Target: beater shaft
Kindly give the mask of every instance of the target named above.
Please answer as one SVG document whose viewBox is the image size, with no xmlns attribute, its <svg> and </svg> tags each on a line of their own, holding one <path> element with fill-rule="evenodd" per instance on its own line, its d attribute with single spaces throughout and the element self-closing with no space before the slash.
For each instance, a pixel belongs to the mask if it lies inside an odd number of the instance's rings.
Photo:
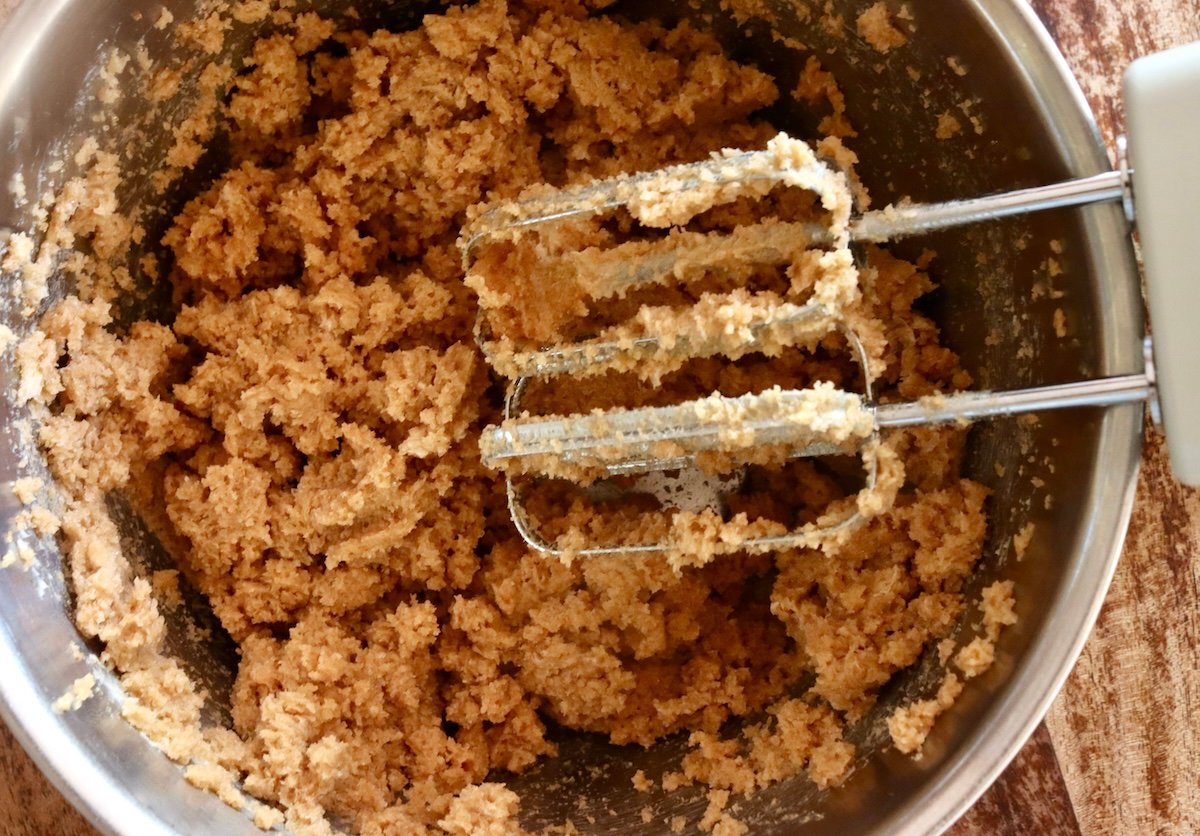
<svg viewBox="0 0 1200 836">
<path fill-rule="evenodd" d="M 1154 393 L 1154 385 L 1148 374 L 1140 373 L 1046 386 L 998 392 L 980 392 L 972 391 L 921 399 L 917 401 L 875 406 L 877 424 L 881 428 L 895 428 L 976 420 L 1049 410 L 1094 406 L 1108 406 L 1149 401 Z"/>
<path fill-rule="evenodd" d="M 1125 198 L 1131 172 L 1127 170 L 1117 170 L 1070 181 L 976 198 L 937 203 L 894 206 L 866 213 L 851 221 L 850 232 L 853 241 L 880 243 L 911 235 L 1028 213 L 1120 199 Z"/>
</svg>

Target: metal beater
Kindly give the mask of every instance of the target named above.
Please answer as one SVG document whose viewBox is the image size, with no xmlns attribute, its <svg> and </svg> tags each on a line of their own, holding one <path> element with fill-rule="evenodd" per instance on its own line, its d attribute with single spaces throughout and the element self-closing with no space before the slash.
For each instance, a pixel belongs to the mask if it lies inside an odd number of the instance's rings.
<svg viewBox="0 0 1200 836">
<path fill-rule="evenodd" d="M 875 404 L 868 372 L 863 394 L 826 390 L 778 391 L 727 399 L 720 395 L 675 406 L 614 410 L 594 415 L 526 417 L 521 402 L 530 379 L 600 373 L 655 358 L 659 361 L 752 352 L 769 340 L 794 343 L 820 330 L 840 329 L 865 373 L 868 363 L 862 344 L 828 301 L 816 300 L 806 305 L 776 304 L 740 326 L 736 351 L 721 338 L 675 339 L 648 332 L 634 339 L 599 339 L 500 356 L 485 314 L 481 314 L 477 339 L 494 366 L 511 380 L 503 424 L 485 429 L 480 444 L 484 464 L 506 472 L 512 518 L 521 535 L 535 550 L 558 555 L 565 550 L 541 536 L 525 511 L 515 474 L 569 474 L 573 468 L 613 476 L 678 471 L 708 452 L 785 445 L 793 457 L 863 451 L 867 494 L 876 488 L 878 442 L 883 430 L 1067 408 L 1148 402 L 1156 424 L 1161 420 L 1152 351 L 1147 339 L 1145 372 L 1013 391 L 956 393 L 909 403 Z M 1190 267 L 1187 237 L 1176 234 L 1181 211 L 1200 218 L 1200 163 L 1177 137 L 1200 135 L 1200 113 L 1193 90 L 1200 81 L 1200 44 L 1143 59 L 1132 66 L 1126 80 L 1126 100 L 1137 172 L 1138 208 L 1161 366 L 1170 365 L 1172 385 L 1165 400 L 1173 464 L 1182 482 L 1200 483 L 1200 431 L 1192 430 L 1197 388 L 1182 385 L 1183 365 L 1200 359 L 1200 342 L 1180 316 L 1198 305 L 1197 283 L 1181 281 Z M 888 240 L 1013 215 L 1120 199 L 1133 223 L 1132 171 L 1123 136 L 1118 142 L 1119 170 L 1048 186 L 947 203 L 893 207 L 848 218 L 839 230 L 837 210 L 829 228 L 805 223 L 743 228 L 720 239 L 678 232 L 657 248 L 641 248 L 634 258 L 610 258 L 588 282 L 601 295 L 674 279 L 718 262 L 731 250 L 749 261 L 780 262 L 796 249 Z M 623 208 L 634 214 L 666 193 L 697 197 L 683 201 L 699 211 L 712 205 L 711 194 L 763 196 L 781 184 L 820 190 L 832 173 L 815 159 L 781 161 L 771 147 L 766 151 L 717 155 L 705 162 L 620 178 L 500 206 L 485 213 L 465 231 L 460 244 L 469 270 L 479 247 L 548 224 Z M 858 504 L 783 535 L 754 538 L 734 544 L 734 550 L 757 552 L 811 545 L 860 525 L 866 518 Z M 672 543 L 572 547 L 574 556 L 666 552 Z M 690 214 L 651 221 L 657 226 L 681 226 Z"/>
</svg>

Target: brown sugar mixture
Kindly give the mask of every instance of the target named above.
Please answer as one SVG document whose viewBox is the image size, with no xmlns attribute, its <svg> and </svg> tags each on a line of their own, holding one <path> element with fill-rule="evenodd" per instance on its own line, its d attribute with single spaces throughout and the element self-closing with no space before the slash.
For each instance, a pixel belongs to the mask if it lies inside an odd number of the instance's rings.
<svg viewBox="0 0 1200 836">
<path fill-rule="evenodd" d="M 312 15 L 276 15 L 279 33 L 260 39 L 222 104 L 231 157 L 223 173 L 181 211 L 162 243 L 177 312 L 167 324 L 145 321 L 118 331 L 100 280 L 54 306 L 18 351 L 25 399 L 45 407 L 38 438 L 68 501 L 62 527 L 81 631 L 104 642 L 104 660 L 123 677 L 126 717 L 186 767 L 188 780 L 253 813 L 256 823 L 327 834 L 331 820 L 358 833 L 517 833 L 518 797 L 498 782 L 555 753 L 545 722 L 646 746 L 675 731 L 690 734 L 693 748 L 665 784 L 712 787 L 705 828 L 742 832 L 723 809 L 734 796 L 804 773 L 823 787 L 845 779 L 855 754 L 842 729 L 872 705 L 881 686 L 946 636 L 969 605 L 963 590 L 983 547 L 986 489 L 960 477 L 961 429 L 906 430 L 889 442 L 905 472 L 897 498 L 830 555 L 810 550 L 726 556 L 695 568 L 628 554 L 562 564 L 531 551 L 511 527 L 501 477 L 480 465 L 479 431 L 500 419 L 502 393 L 473 339 L 478 294 L 465 282 L 457 237 L 478 208 L 544 182 L 555 186 L 697 160 L 725 147 L 762 148 L 777 131 L 755 114 L 781 95 L 772 77 L 728 58 L 714 37 L 688 26 L 622 22 L 599 13 L 604 0 L 488 0 L 428 17 L 414 32 L 341 31 Z M 201 727 L 203 694 L 165 652 L 162 614 L 172 595 L 131 570 L 103 498 L 114 491 L 134 502 L 241 649 L 230 729 Z M 871 247 L 860 262 L 856 322 L 870 339 L 882 396 L 912 399 L 968 385 L 969 379 L 914 302 L 934 287 L 923 268 Z M 775 358 L 699 359 L 641 387 L 634 376 L 581 380 L 538 396 L 547 412 L 647 404 L 664 391 L 676 399 L 824 382 L 851 388 L 856 369 L 833 338 Z M 808 461 L 753 473 L 735 511 L 782 523 L 846 495 L 840 474 Z M 69 222 L 101 254 L 130 246 L 132 232 L 99 208 L 120 172 L 99 152 Z M 818 147 L 845 160 L 848 125 L 835 84 L 810 62 L 804 99 L 835 129 Z M 646 304 L 680 308 L 722 288 L 720 276 L 687 292 L 658 287 L 650 300 L 630 297 L 614 317 Z M 895 723 L 906 750 L 918 750 L 932 709 L 918 707 Z M 569 522 L 583 514 L 575 496 L 549 493 L 540 507 Z M 761 219 L 761 209 L 739 204 L 710 219 L 712 230 Z M 787 294 L 787 267 L 754 275 L 755 292 Z M 560 311 L 554 284 L 514 301 Z M 959 659 L 968 676 L 980 672 L 992 652 L 981 644 Z M 591 533 L 619 529 L 638 508 L 618 506 Z M 769 211 L 801 216 L 813 206 L 781 196 Z M 721 733 L 728 719 L 761 718 L 736 738 Z M 991 590 L 1001 624 L 1008 589 Z"/>
</svg>

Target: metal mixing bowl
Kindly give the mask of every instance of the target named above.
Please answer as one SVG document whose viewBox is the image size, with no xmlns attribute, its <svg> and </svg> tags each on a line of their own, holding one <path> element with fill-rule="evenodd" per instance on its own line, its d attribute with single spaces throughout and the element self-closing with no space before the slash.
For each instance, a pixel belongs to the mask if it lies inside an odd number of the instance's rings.
<svg viewBox="0 0 1200 836">
<path fill-rule="evenodd" d="M 932 654 L 886 689 L 876 710 L 851 731 L 862 757 L 847 785 L 823 794 L 802 778 L 774 787 L 742 805 L 739 815 L 758 833 L 938 833 L 964 811 L 1002 770 L 1035 727 L 1068 673 L 1101 605 L 1126 529 L 1141 441 L 1141 408 L 1045 415 L 1035 427 L 1000 421 L 975 430 L 969 452 L 969 474 L 992 487 L 990 539 L 976 588 L 1000 576 L 1015 579 L 1020 623 L 1003 634 L 994 668 L 976 681 L 935 729 L 919 762 L 887 750 L 882 720 L 897 704 L 930 691 L 939 676 Z M 812 47 L 845 88 L 863 175 L 880 204 L 905 194 L 922 201 L 1023 186 L 1104 170 L 1109 164 L 1084 100 L 1052 43 L 1023 0 L 906 0 L 915 33 L 908 44 L 882 57 L 854 35 L 853 20 L 872 0 L 848 0 L 834 4 L 849 23 L 841 32 L 801 21 L 820 2 L 770 0 L 780 30 Z M 935 248 L 934 276 L 944 284 L 929 305 L 980 384 L 1008 386 L 1141 370 L 1142 316 L 1135 265 L 1119 207 L 1104 206 L 1001 222 L 900 244 L 902 255 Z M 95 661 L 77 661 L 67 649 L 78 644 L 55 543 L 40 541 L 32 570 L 8 569 L 0 583 L 0 708 L 9 726 L 57 786 L 102 830 L 133 834 L 251 832 L 246 818 L 184 782 L 177 768 L 119 718 L 119 689 L 105 673 L 99 694 L 76 711 L 57 716 L 49 704 Z M 40 194 L 75 173 L 71 158 L 84 137 L 95 132 L 97 71 L 109 46 L 130 49 L 142 37 L 152 58 L 174 47 L 153 25 L 164 5 L 159 1 L 26 0 L 0 36 L 0 185 L 20 173 L 31 196 Z M 660 821 L 682 812 L 694 817 L 705 805 L 698 792 L 663 798 L 632 793 L 628 776 L 639 766 L 654 776 L 683 748 L 677 739 L 649 751 L 612 747 L 592 737 L 566 737 L 561 757 L 516 780 L 528 826 L 595 819 L 598 833 L 643 830 L 639 811 L 649 803 Z M 789 90 L 803 62 L 758 27 L 733 26 L 718 11 L 718 27 L 737 57 L 767 66 Z M 196 647 L 176 628 L 173 644 L 214 692 L 213 720 L 220 720 L 233 657 L 228 646 Z M 15 373 L 7 362 L 0 370 L 8 397 L 1 407 L 0 481 L 38 469 L 37 454 L 24 466 L 11 401 Z M 174 112 L 167 110 L 137 142 L 116 127 L 100 137 L 147 171 L 161 158 Z M 1065 298 L 1035 300 L 1031 292 L 1054 242 L 1061 244 Z M 365 20 L 415 22 L 424 3 L 360 3 Z M 219 147 L 163 206 L 160 221 L 219 164 Z M 0 192 L 0 228 L 28 229 L 31 210 Z M 803 137 L 815 128 L 807 116 L 784 104 L 771 115 L 778 126 Z M 150 568 L 165 558 L 130 518 L 128 544 Z M 629 1 L 630 14 L 697 15 L 687 3 Z M 938 113 L 957 111 L 967 130 L 951 140 L 932 139 Z M 1013 560 L 1010 538 L 1031 520 L 1037 527 L 1024 561 Z M 116 107 L 118 125 L 134 123 L 146 104 L 127 94 Z M 164 0 L 178 22 L 196 16 L 192 0 Z M 1059 340 L 1051 324 L 1055 307 L 1065 309 L 1072 336 Z M 128 207 L 150 193 L 135 177 L 122 197 Z M 244 52 L 253 32 L 242 26 L 230 41 L 234 57 Z M 1 491 L 0 509 L 7 527 L 18 509 L 9 491 Z M 959 109 L 965 99 L 983 129 L 978 134 Z M 5 321 L 19 333 L 30 327 L 6 310 Z M 961 78 L 947 62 L 953 56 L 970 70 Z M 336 13 L 342 3 L 310 3 Z"/>
</svg>

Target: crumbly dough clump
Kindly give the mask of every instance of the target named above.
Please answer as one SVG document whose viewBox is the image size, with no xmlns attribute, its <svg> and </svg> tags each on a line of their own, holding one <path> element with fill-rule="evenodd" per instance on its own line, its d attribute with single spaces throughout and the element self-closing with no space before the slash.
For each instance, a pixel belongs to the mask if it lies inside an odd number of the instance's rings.
<svg viewBox="0 0 1200 836">
<path fill-rule="evenodd" d="M 908 39 L 904 32 L 897 28 L 892 19 L 887 4 L 883 2 L 877 2 L 858 16 L 856 20 L 857 33 L 878 52 L 884 54 L 897 47 L 904 45 Z"/>
<path fill-rule="evenodd" d="M 776 132 L 753 114 L 777 98 L 774 80 L 725 56 L 716 38 L 687 26 L 619 22 L 596 13 L 604 0 L 485 0 L 429 17 L 413 32 L 342 31 L 312 15 L 275 14 L 279 32 L 261 38 L 240 73 L 215 63 L 207 90 L 230 84 L 221 112 L 178 131 L 184 151 L 223 124 L 231 157 L 225 171 L 181 210 L 164 240 L 176 309 L 169 319 L 117 329 L 110 301 L 123 282 L 102 260 L 134 246 L 132 227 L 115 213 L 116 161 L 99 153 L 68 220 L 96 260 L 77 294 L 54 305 L 18 351 L 22 400 L 44 407 L 39 438 L 67 501 L 62 528 L 80 631 L 100 640 L 128 695 L 124 715 L 188 768 L 187 776 L 272 827 L 278 816 L 240 791 L 279 806 L 296 832 L 329 833 L 331 818 L 360 833 L 515 833 L 518 798 L 487 778 L 521 771 L 555 751 L 545 721 L 642 745 L 683 729 L 694 737 L 678 779 L 740 794 L 805 771 L 824 787 L 848 773 L 854 748 L 841 737 L 845 721 L 864 712 L 886 680 L 947 634 L 964 605 L 963 585 L 983 546 L 985 489 L 960 478 L 961 429 L 914 429 L 894 436 L 898 499 L 845 541 L 836 560 L 808 550 L 726 557 L 703 566 L 670 565 L 666 558 L 621 556 L 560 564 L 529 550 L 510 525 L 502 482 L 479 463 L 479 430 L 500 416 L 500 399 L 472 336 L 478 298 L 464 280 L 456 239 L 477 208 L 544 182 L 555 186 L 706 158 L 723 147 L 762 147 Z M 202 692 L 165 652 L 162 608 L 177 605 L 177 579 L 140 577 L 125 555 L 104 499 L 114 491 L 129 499 L 176 557 L 182 580 L 205 595 L 241 653 L 229 729 L 201 727 Z M 912 307 L 933 285 L 920 268 L 869 247 L 854 311 L 885 397 L 917 398 L 970 382 L 930 321 Z M 640 389 L 635 375 L 593 379 L 531 401 L 564 414 L 613 405 L 652 405 L 656 396 L 740 395 L 773 385 L 852 384 L 855 371 L 835 337 L 770 362 L 701 360 Z M 755 473 L 730 510 L 757 526 L 791 525 L 845 496 L 840 475 L 807 461 Z M 573 494 L 538 498 L 534 507 L 599 536 L 647 525 L 644 507 L 617 507 L 603 523 Z M 571 289 L 548 283 L 518 308 L 574 311 Z M 193 42 L 214 52 L 229 20 L 217 18 L 191 28 Z M 766 710 L 765 720 L 739 739 L 722 737 L 724 721 Z M 804 253 L 762 287 L 784 294 L 812 256 Z M 845 119 L 831 82 L 810 96 L 816 110 Z M 732 206 L 714 225 L 752 222 L 753 206 Z M 818 684 L 801 698 L 788 692 L 814 671 Z M 719 803 L 707 823 L 736 833 Z M 660 287 L 662 305 L 695 301 Z M 243 4 L 243 17 L 260 20 L 258 4 Z"/>
</svg>

